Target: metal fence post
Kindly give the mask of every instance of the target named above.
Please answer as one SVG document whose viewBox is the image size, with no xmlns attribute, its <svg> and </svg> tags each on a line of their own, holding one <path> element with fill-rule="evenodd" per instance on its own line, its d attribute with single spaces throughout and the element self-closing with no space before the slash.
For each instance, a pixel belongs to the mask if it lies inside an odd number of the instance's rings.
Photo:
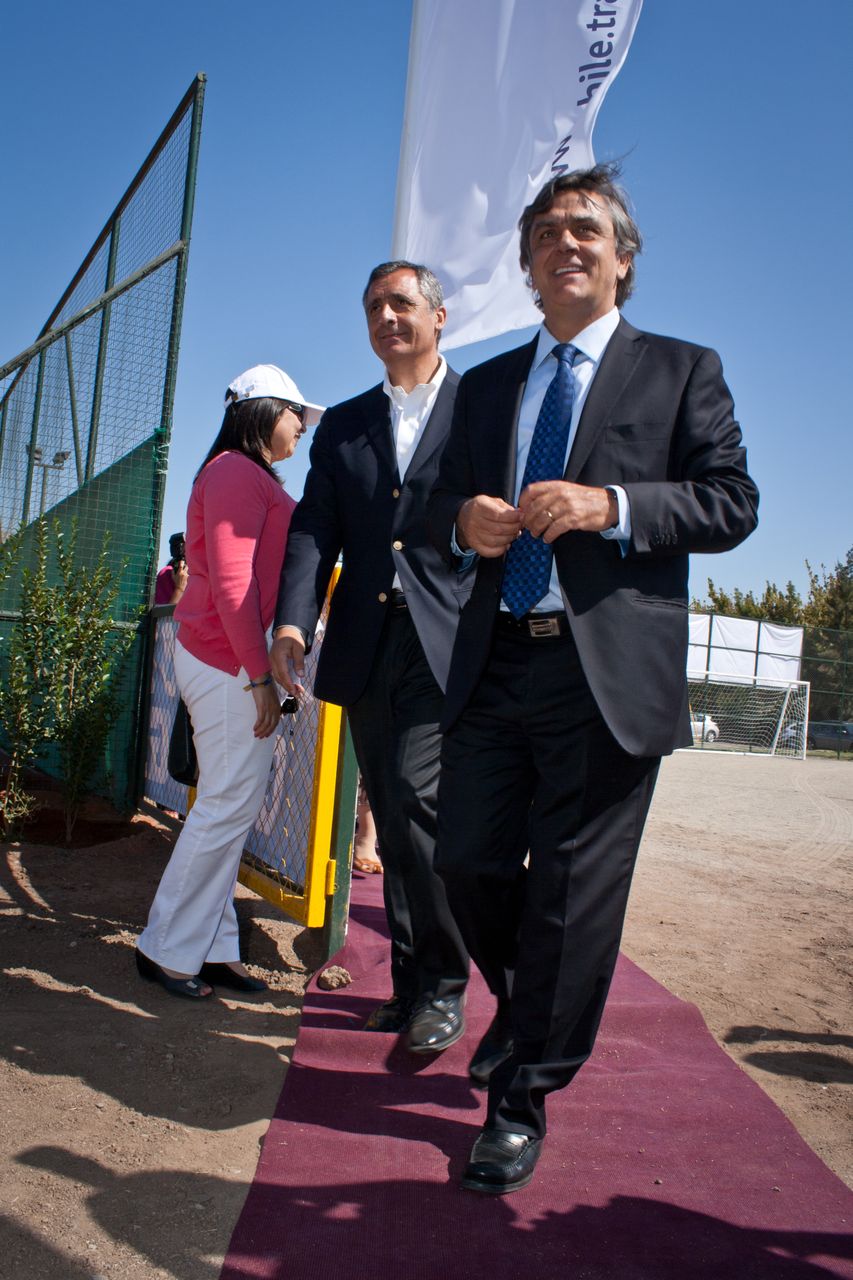
<svg viewBox="0 0 853 1280">
<path fill-rule="evenodd" d="M 165 371 L 160 424 L 155 433 L 154 445 L 157 457 L 152 480 L 152 529 L 160 531 L 168 456 L 168 445 L 172 424 L 180 335 L 187 276 L 188 258 L 196 186 L 206 75 L 198 73 L 192 89 L 193 99 L 180 234 L 182 247 L 178 257 Z M 152 538 L 152 554 L 149 563 L 146 587 L 150 597 L 153 591 L 157 568 L 157 551 Z"/>
<path fill-rule="evenodd" d="M 35 454 L 44 380 L 45 353 L 44 349 L 39 354 L 39 360 L 36 389 L 30 437 L 22 514 L 22 524 L 27 524 L 32 489 L 36 458 Z"/>
<path fill-rule="evenodd" d="M 85 475 L 87 480 L 94 476 L 101 403 L 106 362 L 106 356 L 111 310 L 111 304 L 106 304 L 102 312 L 90 422 Z M 106 279 L 104 289 L 108 290 L 114 285 L 121 220 L 119 216 L 113 224 L 111 232 Z"/>
<path fill-rule="evenodd" d="M 66 331 L 64 337 L 71 418 L 76 472 L 78 486 L 82 484 L 84 479 L 76 390 L 74 378 L 71 336 L 70 332 Z"/>
</svg>

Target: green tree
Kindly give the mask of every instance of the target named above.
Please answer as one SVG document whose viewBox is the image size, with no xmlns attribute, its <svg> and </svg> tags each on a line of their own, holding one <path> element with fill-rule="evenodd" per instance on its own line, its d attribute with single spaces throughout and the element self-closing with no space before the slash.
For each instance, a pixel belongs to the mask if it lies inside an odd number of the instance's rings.
<svg viewBox="0 0 853 1280">
<path fill-rule="evenodd" d="M 752 591 L 744 592 L 737 588 L 730 594 L 715 586 L 712 580 L 708 578 L 708 600 L 704 602 L 694 600 L 690 607 L 695 611 L 716 613 L 726 616 L 768 621 L 785 625 L 802 625 L 804 608 L 802 600 L 793 583 L 789 581 L 783 592 L 775 583 L 767 582 L 762 595 L 757 597 Z"/>
<path fill-rule="evenodd" d="M 746 618 L 788 625 L 827 628 L 842 631 L 853 630 L 853 546 L 843 562 L 839 561 L 830 573 L 822 565 L 817 573 L 806 560 L 805 565 L 809 579 L 809 591 L 805 603 L 790 580 L 784 590 L 768 580 L 761 595 L 735 588 L 731 593 L 717 587 L 711 579 L 707 580 L 708 600 L 693 599 L 690 609 L 700 612 L 714 612 L 725 616 Z"/>
<path fill-rule="evenodd" d="M 736 588 L 730 593 L 716 587 L 712 580 L 708 579 L 708 601 L 692 600 L 691 610 L 805 627 L 802 660 L 802 678 L 811 684 L 810 719 L 845 720 L 853 717 L 853 680 L 850 675 L 853 655 L 853 546 L 843 561 L 839 561 L 829 573 L 824 566 L 817 572 L 806 562 L 809 584 L 808 596 L 804 602 L 791 582 L 782 591 L 775 583 L 767 582 L 761 596 Z"/>
<path fill-rule="evenodd" d="M 806 565 L 810 581 L 809 597 L 804 610 L 804 621 L 806 625 L 845 631 L 853 630 L 853 545 L 848 552 L 845 561 L 839 561 L 829 574 L 822 565 L 820 574 L 814 572 L 807 561 Z"/>
<path fill-rule="evenodd" d="M 838 562 L 829 574 L 822 565 L 820 575 L 807 566 L 810 578 L 810 592 L 805 611 L 806 626 L 802 667 L 803 677 L 811 682 L 810 719 L 845 720 L 853 719 L 853 547 L 843 562 Z"/>
</svg>

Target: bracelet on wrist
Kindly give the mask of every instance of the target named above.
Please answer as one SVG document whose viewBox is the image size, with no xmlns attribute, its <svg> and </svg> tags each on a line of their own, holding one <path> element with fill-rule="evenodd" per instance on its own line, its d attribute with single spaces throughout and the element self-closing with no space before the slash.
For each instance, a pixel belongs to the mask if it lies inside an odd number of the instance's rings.
<svg viewBox="0 0 853 1280">
<path fill-rule="evenodd" d="M 250 680 L 248 685 L 244 686 L 244 691 L 248 691 L 256 688 L 265 687 L 273 683 L 272 677 L 270 673 L 267 673 L 261 680 Z"/>
</svg>

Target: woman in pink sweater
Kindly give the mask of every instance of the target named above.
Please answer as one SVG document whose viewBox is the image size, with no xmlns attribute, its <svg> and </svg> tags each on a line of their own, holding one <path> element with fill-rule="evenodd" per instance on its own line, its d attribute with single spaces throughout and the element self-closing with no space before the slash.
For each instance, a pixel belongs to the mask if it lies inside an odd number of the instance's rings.
<svg viewBox="0 0 853 1280">
<path fill-rule="evenodd" d="M 318 421 L 323 409 L 305 402 L 291 378 L 275 366 L 263 365 L 247 370 L 228 387 L 223 424 L 194 481 L 187 513 L 186 548 L 190 580 L 175 613 L 178 626 L 174 663 L 177 683 L 191 718 L 199 767 L 197 797 L 166 867 L 135 953 L 139 975 L 178 996 L 200 1000 L 213 994 L 211 983 L 246 992 L 264 990 L 265 984 L 249 976 L 241 962 L 233 894 L 244 841 L 260 809 L 268 779 L 281 710 L 268 659 L 268 630 L 272 621 L 290 519 L 295 503 L 284 491 L 272 464 L 289 458 L 307 427 Z"/>
</svg>

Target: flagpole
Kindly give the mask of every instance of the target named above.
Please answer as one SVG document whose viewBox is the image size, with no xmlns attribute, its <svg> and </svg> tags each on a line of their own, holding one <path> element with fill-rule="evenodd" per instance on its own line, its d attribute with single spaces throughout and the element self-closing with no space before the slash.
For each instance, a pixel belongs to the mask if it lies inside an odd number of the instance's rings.
<svg viewBox="0 0 853 1280">
<path fill-rule="evenodd" d="M 419 46 L 421 18 L 421 0 L 413 0 L 407 71 L 406 87 L 396 188 L 394 222 L 392 236 L 391 255 L 392 261 L 405 255 L 411 198 L 411 183 L 406 181 L 406 176 L 410 171 L 410 152 L 413 142 L 410 120 L 410 109 L 414 97 L 413 84 L 413 75 L 415 63 L 415 53 Z"/>
</svg>

